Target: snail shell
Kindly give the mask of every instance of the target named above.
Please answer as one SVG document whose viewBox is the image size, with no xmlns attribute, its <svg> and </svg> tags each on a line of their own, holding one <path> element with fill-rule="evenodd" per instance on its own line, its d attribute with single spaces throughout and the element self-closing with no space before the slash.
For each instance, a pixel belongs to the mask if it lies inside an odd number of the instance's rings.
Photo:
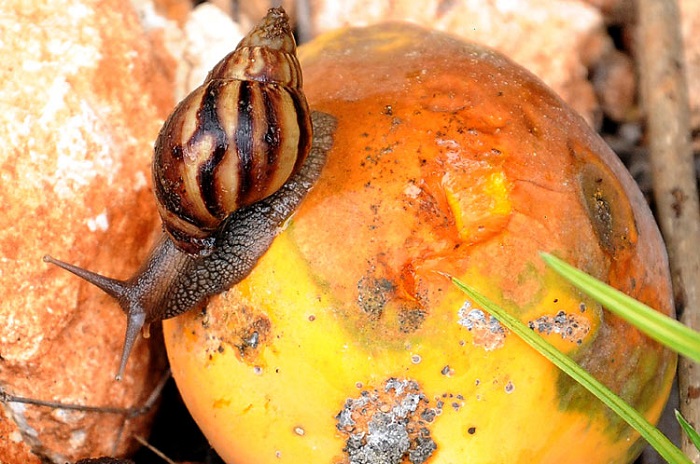
<svg viewBox="0 0 700 464">
<path fill-rule="evenodd" d="M 302 81 L 293 38 L 284 9 L 273 9 L 236 49 L 213 69 L 204 84 L 181 102 L 166 122 L 157 140 L 153 168 L 154 185 L 165 232 L 152 250 L 147 260 L 131 278 L 124 280 L 112 279 L 47 256 L 44 260 L 69 271 L 103 290 L 117 301 L 127 316 L 127 327 L 117 380 L 122 377 L 132 347 L 140 332 L 153 322 L 176 316 L 205 304 L 209 297 L 229 288 L 247 276 L 318 178 L 332 143 L 335 121 L 332 116 L 316 112 L 310 114 L 301 86 Z"/>
<path fill-rule="evenodd" d="M 214 67 L 204 82 L 179 104 L 164 125 L 156 141 L 152 173 L 159 210 L 166 231 L 181 250 L 194 254 L 211 254 L 214 233 L 227 216 L 238 209 L 266 198 L 281 187 L 305 160 L 311 145 L 311 123 L 308 105 L 302 90 L 302 74 L 296 55 L 296 45 L 284 9 L 270 9 L 266 18 L 241 41 L 236 49 Z"/>
</svg>

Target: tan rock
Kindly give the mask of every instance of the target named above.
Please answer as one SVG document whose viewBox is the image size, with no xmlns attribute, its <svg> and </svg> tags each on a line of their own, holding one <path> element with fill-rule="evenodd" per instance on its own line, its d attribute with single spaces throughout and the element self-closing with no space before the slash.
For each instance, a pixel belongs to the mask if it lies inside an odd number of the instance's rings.
<svg viewBox="0 0 700 464">
<path fill-rule="evenodd" d="M 66 272 L 41 262 L 45 253 L 117 278 L 125 278 L 139 266 L 159 225 L 150 186 L 150 162 L 153 140 L 172 105 L 172 62 L 159 44 L 157 30 L 146 34 L 129 2 L 106 0 L 97 3 L 78 0 L 8 0 L 0 3 L 0 51 L 4 60 L 0 72 L 0 175 L 3 187 L 0 191 L 0 269 L 3 303 L 0 307 L 0 385 L 7 394 L 26 398 L 92 406 L 132 407 L 141 405 L 162 372 L 162 355 L 150 351 L 148 344 L 139 341 L 130 360 L 124 381 L 114 382 L 126 321 L 120 309 L 104 295 Z M 60 463 L 88 456 L 120 454 L 135 446 L 130 437 L 148 426 L 149 418 L 69 410 L 5 401 L 0 436 L 8 439 L 0 440 L 0 462 L 38 462 L 37 456 Z"/>
<path fill-rule="evenodd" d="M 163 17 L 175 21 L 179 24 L 182 25 L 189 15 L 193 7 L 193 0 L 153 0 L 153 6 L 158 14 Z M 137 9 L 141 6 L 137 5 Z"/>
<path fill-rule="evenodd" d="M 684 42 L 685 63 L 690 106 L 691 108 L 691 124 L 694 129 L 700 129 L 700 40 L 698 40 L 698 31 L 700 31 L 700 3 L 696 0 L 679 0 L 682 22 L 682 31 Z"/>
<path fill-rule="evenodd" d="M 600 57 L 609 44 L 605 36 L 601 14 L 596 8 L 578 0 L 525 0 L 514 2 L 501 2 L 477 0 L 429 0 L 419 3 L 412 0 L 346 0 L 341 2 L 330 0 L 311 0 L 311 23 L 315 34 L 350 25 L 360 26 L 390 20 L 403 20 L 450 32 L 469 40 L 485 44 L 507 55 L 540 77 L 591 123 L 596 119 L 597 106 L 593 90 L 587 79 L 588 68 Z"/>
<path fill-rule="evenodd" d="M 180 62 L 178 72 L 182 74 L 182 79 L 178 81 L 176 96 L 178 100 L 183 98 L 195 88 L 202 84 L 208 73 L 218 61 L 234 49 L 243 36 L 245 31 L 222 10 L 218 7 L 209 3 L 203 3 L 195 8 L 185 20 L 183 31 L 183 49 L 181 53 L 182 58 Z"/>
</svg>

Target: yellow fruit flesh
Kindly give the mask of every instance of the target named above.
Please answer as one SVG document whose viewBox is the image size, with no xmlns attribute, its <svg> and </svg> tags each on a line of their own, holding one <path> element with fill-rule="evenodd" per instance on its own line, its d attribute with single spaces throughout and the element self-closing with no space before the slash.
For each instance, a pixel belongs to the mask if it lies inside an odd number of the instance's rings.
<svg viewBox="0 0 700 464">
<path fill-rule="evenodd" d="M 342 450 L 347 438 L 336 429 L 337 418 L 347 399 L 358 398 L 363 391 L 380 388 L 388 378 L 416 379 L 431 408 L 441 411 L 430 426 L 430 437 L 438 445 L 429 462 L 441 463 L 540 462 L 613 462 L 626 454 L 629 444 L 625 438 L 612 444 L 604 421 L 595 415 L 558 408 L 557 369 L 510 333 L 500 346 L 489 351 L 475 343 L 475 334 L 459 324 L 459 311 L 466 299 L 459 291 L 448 290 L 449 294 L 416 334 L 400 340 L 384 340 L 375 331 L 373 343 L 358 343 L 369 335 L 358 338 L 346 318 L 333 312 L 334 300 L 314 283 L 315 278 L 304 266 L 289 233 L 281 236 L 250 277 L 221 299 L 220 316 L 189 315 L 166 321 L 167 342 L 175 376 L 192 415 L 199 420 L 211 443 L 228 462 L 255 463 L 344 462 Z M 269 343 L 248 360 L 219 331 L 210 329 L 230 318 L 240 305 L 254 308 L 269 319 L 272 330 Z M 559 296 L 559 307 L 578 307 L 580 301 L 568 298 L 564 292 L 551 291 Z M 570 350 L 575 344 L 556 334 L 547 337 L 561 348 Z M 650 417 L 657 417 L 664 402 L 662 398 L 651 408 Z M 211 327 L 206 335 L 203 325 Z M 559 448 L 556 443 L 570 443 Z M 596 313 L 590 309 L 584 316 Z"/>
</svg>

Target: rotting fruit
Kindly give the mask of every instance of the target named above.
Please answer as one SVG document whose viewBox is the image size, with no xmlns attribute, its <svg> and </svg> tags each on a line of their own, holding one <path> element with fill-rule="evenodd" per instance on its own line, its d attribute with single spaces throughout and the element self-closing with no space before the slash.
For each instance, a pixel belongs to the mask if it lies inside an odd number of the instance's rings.
<svg viewBox="0 0 700 464">
<path fill-rule="evenodd" d="M 247 280 L 210 302 L 207 309 L 165 322 L 165 337 L 174 376 L 190 411 L 222 458 L 233 463 L 539 463 L 620 463 L 632 461 L 644 445 L 635 432 L 590 395 L 465 298 L 441 273 L 452 274 L 476 287 L 571 356 L 651 420 L 656 422 L 667 399 L 675 368 L 675 356 L 607 312 L 545 268 L 537 252 L 548 251 L 667 314 L 673 313 L 665 251 L 658 230 L 639 190 L 614 154 L 566 105 L 531 74 L 492 51 L 410 25 L 394 24 L 339 31 L 321 37 L 300 49 L 307 95 L 312 109 L 334 115 L 338 124 L 332 150 L 319 182 Z"/>
</svg>

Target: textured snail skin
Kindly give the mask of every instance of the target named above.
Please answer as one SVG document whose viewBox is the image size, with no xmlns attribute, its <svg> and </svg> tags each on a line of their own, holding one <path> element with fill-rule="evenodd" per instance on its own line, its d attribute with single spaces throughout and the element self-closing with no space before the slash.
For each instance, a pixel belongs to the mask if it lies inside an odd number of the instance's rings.
<svg viewBox="0 0 700 464">
<path fill-rule="evenodd" d="M 150 253 L 149 257 L 139 271 L 131 278 L 123 281 L 106 277 L 46 256 L 44 260 L 59 266 L 97 286 L 117 300 L 127 316 L 127 331 L 117 379 L 122 377 L 131 349 L 142 328 L 153 322 L 172 317 L 202 306 L 209 297 L 228 289 L 247 276 L 318 178 L 325 162 L 326 153 L 331 147 L 335 121 L 333 116 L 313 111 L 313 143 L 308 157 L 297 173 L 272 195 L 247 207 L 237 210 L 228 217 L 214 237 L 214 245 L 210 255 L 192 255 L 178 249 L 167 234 L 163 234 Z"/>
</svg>

